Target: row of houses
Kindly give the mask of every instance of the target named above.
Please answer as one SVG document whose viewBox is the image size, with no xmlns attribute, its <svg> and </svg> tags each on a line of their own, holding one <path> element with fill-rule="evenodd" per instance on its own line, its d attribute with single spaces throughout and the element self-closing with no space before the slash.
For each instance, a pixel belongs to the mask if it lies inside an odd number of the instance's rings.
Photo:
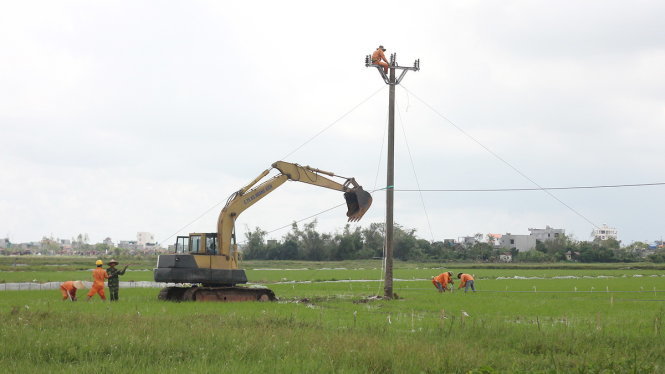
<svg viewBox="0 0 665 374">
<path fill-rule="evenodd" d="M 97 254 L 98 248 L 102 245 L 108 249 L 117 248 L 128 250 L 131 252 L 150 251 L 156 251 L 162 248 L 156 243 L 154 234 L 147 232 L 138 232 L 135 240 L 121 240 L 116 244 L 109 236 L 100 243 L 89 245 L 87 235 L 80 235 L 76 238 L 69 239 L 51 238 L 44 237 L 41 241 L 35 242 L 13 243 L 7 238 L 0 239 L 0 249 L 5 250 L 10 249 L 14 252 L 22 254 L 59 254 L 68 255 Z"/>
<path fill-rule="evenodd" d="M 522 252 L 535 250 L 537 241 L 543 242 L 560 238 L 565 236 L 565 229 L 559 229 L 551 227 L 548 225 L 544 228 L 528 228 L 529 234 L 514 234 L 510 233 L 502 234 L 488 234 L 487 240 L 492 242 L 496 247 L 508 250 L 516 249 Z M 618 230 L 605 224 L 593 230 L 592 237 L 599 240 L 618 239 Z M 477 235 L 473 236 L 462 237 L 461 243 L 468 246 L 485 239 Z"/>
</svg>

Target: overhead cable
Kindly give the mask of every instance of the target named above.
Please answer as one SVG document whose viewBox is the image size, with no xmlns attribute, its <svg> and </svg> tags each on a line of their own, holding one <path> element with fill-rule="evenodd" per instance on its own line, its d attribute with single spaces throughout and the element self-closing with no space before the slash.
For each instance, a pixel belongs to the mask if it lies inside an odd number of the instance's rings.
<svg viewBox="0 0 665 374">
<path fill-rule="evenodd" d="M 384 86 L 381 86 L 381 88 L 377 90 L 370 95 L 359 103 L 346 112 L 331 123 L 318 132 L 303 143 L 292 151 L 281 158 L 282 161 L 296 152 L 300 149 L 323 133 L 336 124 L 366 102 L 368 101 L 378 93 L 384 89 Z"/>
<path fill-rule="evenodd" d="M 377 90 L 339 117 L 334 121 L 325 127 L 302 144 L 286 155 L 280 159 L 283 160 L 290 156 L 296 152 L 314 139 L 333 126 L 366 102 L 382 90 L 385 88 L 382 85 L 381 88 Z M 199 216 L 182 227 L 170 236 L 159 242 L 160 243 L 171 238 L 201 218 L 214 208 L 220 205 L 223 202 L 219 202 L 204 212 Z M 335 207 L 329 209 L 334 209 Z M 322 212 L 316 215 L 323 213 Z"/>
<path fill-rule="evenodd" d="M 397 111 L 401 129 L 402 129 L 404 142 L 408 153 L 415 181 L 417 186 L 420 192 L 420 188 L 419 180 L 417 174 L 411 151 L 406 134 L 405 127 L 403 122 L 399 105 L 397 105 Z M 428 226 L 432 240 L 434 242 L 434 236 L 429 217 L 422 192 L 419 193 L 421 202 L 424 213 Z"/>
<path fill-rule="evenodd" d="M 196 218 L 191 221 L 169 236 L 164 239 L 160 241 L 158 241 L 158 244 L 160 244 L 167 240 L 176 235 L 189 226 L 200 219 L 209 212 L 213 209 L 220 205 L 224 201 L 220 201 L 214 205 L 209 208 Z"/>
<path fill-rule="evenodd" d="M 393 189 L 397 192 L 500 192 L 523 191 L 559 190 L 591 189 L 612 188 L 638 187 L 659 186 L 665 185 L 665 182 L 658 182 L 656 183 L 645 183 L 629 184 L 607 185 L 583 186 L 555 187 L 524 188 L 502 188 L 480 189 L 405 189 Z"/>
<path fill-rule="evenodd" d="M 500 161 L 512 169 L 517 173 L 554 199 L 574 213 L 589 223 L 595 228 L 599 228 L 597 225 L 585 216 L 544 188 L 517 168 L 475 138 L 442 114 L 429 104 L 402 85 L 403 88 L 432 111 L 454 127 L 468 138 L 480 146 Z"/>
</svg>

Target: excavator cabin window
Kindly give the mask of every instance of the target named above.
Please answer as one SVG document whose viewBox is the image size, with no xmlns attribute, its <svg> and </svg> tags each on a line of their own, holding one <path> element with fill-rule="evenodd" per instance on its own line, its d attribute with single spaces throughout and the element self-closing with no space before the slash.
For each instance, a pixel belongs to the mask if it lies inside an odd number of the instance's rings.
<svg viewBox="0 0 665 374">
<path fill-rule="evenodd" d="M 178 236 L 176 241 L 175 250 L 176 253 L 184 254 L 189 252 L 189 237 L 187 236 Z"/>
<path fill-rule="evenodd" d="M 199 253 L 201 240 L 201 236 L 199 235 L 190 235 L 190 253 Z"/>
<path fill-rule="evenodd" d="M 215 233 L 209 233 L 207 234 L 206 235 L 206 254 L 216 255 L 217 253 L 217 234 Z"/>
<path fill-rule="evenodd" d="M 190 234 L 190 236 L 178 236 L 176 242 L 176 253 L 182 253 L 205 254 L 216 255 L 218 252 L 217 237 L 217 233 L 207 233 L 203 234 Z M 204 249 L 200 247 L 203 243 L 205 245 Z"/>
</svg>

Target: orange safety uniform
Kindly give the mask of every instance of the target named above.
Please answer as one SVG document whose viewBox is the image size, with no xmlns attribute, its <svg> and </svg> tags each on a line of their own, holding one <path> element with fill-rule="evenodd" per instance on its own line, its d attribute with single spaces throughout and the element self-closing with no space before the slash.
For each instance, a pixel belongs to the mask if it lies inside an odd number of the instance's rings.
<svg viewBox="0 0 665 374">
<path fill-rule="evenodd" d="M 437 282 L 441 284 L 444 289 L 446 288 L 448 284 L 452 282 L 451 278 L 447 271 L 435 277 L 432 279 L 432 283 L 436 286 Z"/>
<path fill-rule="evenodd" d="M 385 56 L 383 50 L 379 48 L 377 48 L 373 53 L 371 57 L 372 61 L 373 64 L 377 64 L 383 67 L 386 74 L 388 73 L 388 68 L 389 66 L 388 61 Z"/>
<path fill-rule="evenodd" d="M 466 287 L 465 286 L 467 281 L 474 281 L 474 277 L 469 274 L 462 274 L 460 278 L 460 284 L 458 288 Z"/>
<path fill-rule="evenodd" d="M 66 300 L 70 298 L 70 296 L 73 301 L 76 297 L 77 288 L 74 285 L 74 281 L 65 281 L 67 282 L 63 282 L 60 286 L 60 288 L 62 295 L 62 300 Z"/>
<path fill-rule="evenodd" d="M 98 267 L 93 270 L 93 284 L 90 291 L 86 296 L 91 297 L 98 293 L 102 300 L 106 300 L 104 289 L 105 284 L 104 283 L 107 278 L 108 280 L 108 273 L 102 267 Z"/>
</svg>

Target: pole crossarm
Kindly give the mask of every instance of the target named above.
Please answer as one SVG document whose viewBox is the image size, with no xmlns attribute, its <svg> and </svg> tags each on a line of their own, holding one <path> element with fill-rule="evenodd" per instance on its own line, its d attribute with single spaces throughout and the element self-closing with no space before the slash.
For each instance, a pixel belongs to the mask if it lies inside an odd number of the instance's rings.
<svg viewBox="0 0 665 374">
<path fill-rule="evenodd" d="M 371 62 L 371 55 L 365 55 L 365 67 L 373 67 L 377 68 L 385 83 L 389 85 L 398 85 L 404 77 L 407 71 L 420 71 L 420 60 L 418 59 L 415 60 L 413 66 L 399 66 L 396 61 L 396 53 L 392 53 L 390 57 L 391 62 L 388 69 L 402 70 L 398 78 L 393 82 L 391 82 L 389 76 L 384 71 L 382 66 Z"/>
</svg>

